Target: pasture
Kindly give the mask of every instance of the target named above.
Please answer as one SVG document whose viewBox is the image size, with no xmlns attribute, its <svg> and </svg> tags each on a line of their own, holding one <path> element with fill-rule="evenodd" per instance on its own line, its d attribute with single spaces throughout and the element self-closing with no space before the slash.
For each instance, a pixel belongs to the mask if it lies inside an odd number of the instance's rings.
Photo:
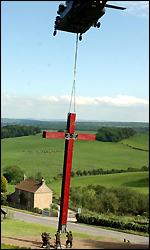
<svg viewBox="0 0 150 250">
<path fill-rule="evenodd" d="M 46 224 L 45 226 L 43 225 L 36 224 L 25 222 L 20 221 L 12 218 L 10 219 L 11 218 L 7 219 L 2 224 L 2 236 L 25 236 L 23 235 L 30 236 L 41 235 L 41 232 L 47 231 L 53 233 L 53 234 L 55 233 L 55 229 L 52 227 L 48 227 Z M 13 231 L 12 229 L 13 227 Z"/>
<path fill-rule="evenodd" d="M 63 170 L 64 148 L 65 143 L 64 140 L 58 139 L 43 139 L 41 134 L 33 136 L 27 136 L 15 138 L 11 138 L 3 139 L 1 145 L 1 161 L 2 169 L 7 166 L 16 165 L 20 167 L 24 171 L 27 176 L 33 175 L 37 172 L 41 172 L 43 176 L 47 181 L 51 181 L 53 177 L 62 172 Z M 145 151 L 141 151 L 133 149 L 129 147 L 121 142 L 117 143 L 106 142 L 92 141 L 80 141 L 76 140 L 74 147 L 73 163 L 72 170 L 88 170 L 100 168 L 107 169 L 127 169 L 128 167 L 139 168 L 145 165 L 148 165 L 148 159 L 149 153 Z M 147 142 L 148 140 L 148 133 L 146 135 L 129 139 L 127 139 L 136 145 L 141 143 L 142 147 L 148 148 Z"/>
<path fill-rule="evenodd" d="M 96 185 L 100 185 L 108 188 L 115 187 L 120 187 L 122 186 L 130 188 L 144 194 L 148 194 L 149 190 L 149 173 L 147 172 L 129 172 L 127 173 L 121 173 L 113 174 L 101 175 L 87 176 L 75 177 L 71 178 L 71 187 L 84 186 L 90 185 L 91 184 Z M 54 192 L 57 198 L 58 197 L 59 197 L 61 193 L 61 180 L 56 180 L 58 181 L 53 181 L 49 186 Z"/>
<path fill-rule="evenodd" d="M 149 150 L 149 137 L 147 133 L 138 133 L 131 137 L 122 141 L 123 144 L 127 144 L 133 147 L 135 147 L 146 150 Z"/>
<path fill-rule="evenodd" d="M 84 186 L 90 185 L 91 184 L 104 186 L 108 188 L 113 187 L 118 187 L 123 186 L 127 187 L 132 188 L 132 189 L 144 194 L 148 194 L 149 190 L 149 173 L 147 172 L 128 172 L 126 173 L 122 173 L 112 174 L 87 176 L 73 177 L 71 179 L 71 187 Z M 49 184 L 47 184 L 53 191 L 55 195 L 56 199 L 57 198 L 61 195 L 61 177 L 57 180 L 53 181 Z M 15 186 L 9 184 L 8 187 L 8 193 L 11 193 L 15 191 Z"/>
</svg>

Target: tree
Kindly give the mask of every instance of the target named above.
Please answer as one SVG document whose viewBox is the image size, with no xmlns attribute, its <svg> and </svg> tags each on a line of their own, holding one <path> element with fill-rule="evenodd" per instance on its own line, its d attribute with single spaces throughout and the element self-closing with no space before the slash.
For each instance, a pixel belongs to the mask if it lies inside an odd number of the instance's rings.
<svg viewBox="0 0 150 250">
<path fill-rule="evenodd" d="M 43 176 L 41 172 L 37 172 L 35 175 L 35 180 L 37 181 L 41 181 L 43 177 Z"/>
<path fill-rule="evenodd" d="M 112 192 L 108 190 L 107 190 L 104 192 L 99 196 L 100 200 L 99 205 L 100 203 L 102 211 L 98 211 L 101 212 L 108 213 L 108 212 L 112 213 L 116 213 L 119 207 L 119 200 L 116 196 L 115 193 Z"/>
<path fill-rule="evenodd" d="M 85 169 L 83 172 L 83 175 L 87 176 L 88 174 L 88 173 Z"/>
<path fill-rule="evenodd" d="M 18 125 L 7 125 L 3 127 L 2 126 L 1 136 L 2 140 L 4 138 L 15 137 L 26 136 L 30 135 L 34 135 L 41 132 L 40 128 L 32 126 Z"/>
<path fill-rule="evenodd" d="M 8 166 L 4 168 L 3 173 L 4 177 L 7 179 L 8 183 L 10 183 L 15 184 L 21 181 L 22 179 L 23 181 L 24 172 L 20 169 L 21 168 L 15 165 L 12 166 Z"/>
<path fill-rule="evenodd" d="M 82 176 L 82 171 L 81 170 L 77 170 L 76 173 L 77 176 Z"/>
<path fill-rule="evenodd" d="M 2 175 L 1 178 L 1 191 L 2 193 L 6 193 L 7 191 L 7 183 L 8 183 L 6 178 Z"/>
<path fill-rule="evenodd" d="M 71 177 L 74 177 L 75 176 L 75 172 L 73 171 L 71 171 Z"/>
<path fill-rule="evenodd" d="M 99 129 L 98 130 L 96 134 L 96 140 L 108 142 L 117 142 L 134 135 L 137 132 L 134 129 L 130 128 L 126 127 L 128 128 L 123 127 L 125 128 L 117 127 L 102 127 Z"/>
</svg>

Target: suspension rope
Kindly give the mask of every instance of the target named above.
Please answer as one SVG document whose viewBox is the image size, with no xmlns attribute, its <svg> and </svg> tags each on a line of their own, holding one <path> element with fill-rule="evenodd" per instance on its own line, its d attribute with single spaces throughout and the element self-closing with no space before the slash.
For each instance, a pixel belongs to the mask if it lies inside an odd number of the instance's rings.
<svg viewBox="0 0 150 250">
<path fill-rule="evenodd" d="M 73 99 L 74 99 L 74 113 L 75 111 L 75 107 L 76 101 L 75 96 L 76 98 L 76 85 L 75 87 L 76 81 L 76 71 L 77 59 L 78 45 L 78 34 L 77 32 L 76 43 L 75 54 L 74 69 L 73 80 L 73 84 L 71 93 L 71 97 L 69 109 L 69 114 L 71 110 L 71 107 Z"/>
</svg>

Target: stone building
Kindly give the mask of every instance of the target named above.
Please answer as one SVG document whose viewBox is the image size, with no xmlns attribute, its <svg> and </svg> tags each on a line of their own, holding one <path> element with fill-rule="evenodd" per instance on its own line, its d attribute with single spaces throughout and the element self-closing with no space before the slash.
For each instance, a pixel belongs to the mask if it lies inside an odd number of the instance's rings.
<svg viewBox="0 0 150 250">
<path fill-rule="evenodd" d="M 11 201 L 12 203 L 15 207 L 29 210 L 33 210 L 33 208 L 37 208 L 36 207 L 40 209 L 49 208 L 52 203 L 52 199 L 53 193 L 51 189 L 49 189 L 45 183 L 44 179 L 43 179 L 40 181 L 36 181 L 29 179 L 27 179 L 22 181 L 15 186 L 15 191 L 11 196 Z"/>
</svg>

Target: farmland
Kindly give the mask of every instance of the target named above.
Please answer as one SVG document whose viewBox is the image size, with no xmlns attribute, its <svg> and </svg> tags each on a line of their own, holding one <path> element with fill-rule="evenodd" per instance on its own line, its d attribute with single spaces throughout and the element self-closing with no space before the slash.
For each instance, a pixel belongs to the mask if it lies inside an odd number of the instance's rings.
<svg viewBox="0 0 150 250">
<path fill-rule="evenodd" d="M 132 188 L 132 189 L 144 194 L 148 194 L 149 188 L 149 173 L 145 172 L 132 172 L 130 173 L 123 173 L 115 174 L 103 175 L 87 176 L 75 177 L 71 178 L 71 187 L 84 186 L 86 186 L 92 184 L 99 185 L 107 187 L 118 187 L 123 186 L 127 187 Z M 55 197 L 59 197 L 61 193 L 61 178 L 58 178 L 60 179 L 51 182 L 51 183 L 47 185 L 54 191 Z M 8 187 L 8 192 L 11 193 L 15 191 L 14 185 L 9 184 Z"/>
<path fill-rule="evenodd" d="M 140 133 L 136 134 L 133 137 L 123 140 L 122 143 L 127 145 L 127 144 L 133 147 L 136 147 L 141 149 L 148 150 L 149 141 L 149 137 L 148 134 L 144 133 L 138 134 Z"/>
<path fill-rule="evenodd" d="M 2 140 L 2 158 L 1 162 L 2 166 L 2 169 L 7 166 L 13 165 L 17 165 L 24 171 L 27 176 L 33 175 L 34 173 L 40 171 L 43 175 L 46 180 L 52 180 L 53 177 L 62 172 L 63 165 L 64 151 L 64 141 L 57 139 L 43 139 L 41 134 L 37 134 L 39 135 L 14 138 L 8 138 Z M 133 149 L 127 145 L 128 140 L 131 142 L 131 138 L 124 142 L 114 143 L 109 142 L 89 141 L 75 141 L 73 163 L 72 170 L 87 170 L 100 168 L 105 169 L 126 169 L 130 167 L 139 168 L 145 165 L 148 165 L 148 151 L 141 151 Z M 148 150 L 148 133 L 139 139 L 143 147 Z M 136 145 L 138 139 L 136 137 L 132 139 L 132 145 L 134 143 Z M 138 144 L 139 147 L 139 141 Z"/>
<path fill-rule="evenodd" d="M 91 176 L 73 177 L 71 180 L 71 187 L 84 186 L 90 185 L 91 184 L 104 186 L 109 188 L 112 187 L 119 187 L 123 186 L 125 187 L 129 187 L 139 192 L 147 194 L 148 192 L 149 178 L 149 174 L 146 172 L 135 172 L 131 173 L 121 173 L 117 174 L 101 175 Z M 51 183 L 50 186 L 54 191 L 57 197 L 58 196 L 59 196 L 61 192 L 60 193 L 61 187 L 61 180 L 58 180 Z"/>
<path fill-rule="evenodd" d="M 2 139 L 2 169 L 6 166 L 17 165 L 24 171 L 27 177 L 34 174 L 39 171 L 47 181 L 47 185 L 53 190 L 55 198 L 59 199 L 61 192 L 61 178 L 58 174 L 62 173 L 64 152 L 64 140 L 58 139 L 43 139 L 41 134 L 38 135 L 14 138 Z M 110 142 L 90 141 L 75 141 L 73 163 L 73 171 L 82 170 L 90 170 L 95 169 L 112 170 L 110 169 L 126 170 L 129 168 L 136 168 L 140 170 L 142 166 L 148 166 L 148 133 L 138 134 L 126 140 L 115 143 Z M 91 184 L 103 186 L 107 188 L 115 187 L 127 187 L 142 194 L 148 194 L 149 179 L 149 175 L 148 171 L 139 171 L 135 172 L 130 172 L 118 173 L 99 175 L 75 176 L 71 178 L 71 187 L 86 186 Z M 8 192 L 13 192 L 15 186 L 8 184 Z"/>
<path fill-rule="evenodd" d="M 64 140 L 58 139 L 43 139 L 41 134 L 38 135 L 14 138 L 2 139 L 2 169 L 6 166 L 17 165 L 23 170 L 27 176 L 34 175 L 35 172 L 41 172 L 47 182 L 48 186 L 53 189 L 56 196 L 60 196 L 61 182 L 61 178 L 54 181 L 53 177 L 62 172 L 63 167 L 64 147 Z M 83 170 L 88 170 L 101 168 L 104 169 L 126 169 L 130 167 L 135 168 L 140 168 L 145 165 L 148 165 L 148 156 L 149 152 L 147 151 L 135 150 L 128 145 L 148 150 L 148 133 L 140 133 L 142 134 L 137 134 L 130 138 L 117 143 L 93 141 L 75 141 L 73 163 L 72 171 Z M 90 184 L 98 184 L 106 187 L 117 186 L 126 186 L 143 193 L 148 193 L 148 172 L 133 172 L 128 173 L 112 174 L 105 175 L 87 176 L 73 177 L 71 180 L 71 187 Z M 14 189 L 14 185 L 9 185 L 8 191 L 12 192 Z"/>
</svg>

